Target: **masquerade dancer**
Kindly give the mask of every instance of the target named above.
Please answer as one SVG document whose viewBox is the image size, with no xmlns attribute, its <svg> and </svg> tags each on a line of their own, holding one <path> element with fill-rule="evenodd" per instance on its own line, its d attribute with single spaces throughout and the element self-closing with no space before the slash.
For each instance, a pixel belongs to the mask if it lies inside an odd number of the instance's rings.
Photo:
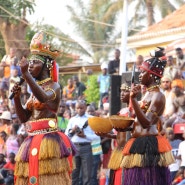
<svg viewBox="0 0 185 185">
<path fill-rule="evenodd" d="M 160 117 L 164 111 L 165 103 L 165 99 L 164 95 L 160 92 L 159 88 L 160 78 L 162 77 L 164 69 L 166 62 L 162 57 L 164 56 L 163 49 L 159 48 L 159 50 L 155 51 L 153 56 L 149 59 L 142 63 L 141 67 L 141 72 L 139 76 L 139 80 L 141 84 L 146 86 L 147 90 L 143 98 L 139 104 L 136 97 L 141 91 L 141 85 L 135 85 L 131 90 L 130 96 L 133 108 L 136 116 L 131 138 L 127 142 L 123 150 L 123 158 L 121 166 L 124 168 L 124 180 L 122 184 L 127 185 L 171 185 L 170 176 L 170 172 L 168 168 L 168 164 L 174 163 L 174 159 L 171 152 L 171 147 L 169 143 L 165 137 L 160 135 L 159 126 L 160 121 Z"/>
<path fill-rule="evenodd" d="M 15 185 L 67 185 L 71 184 L 70 174 L 72 170 L 72 156 L 75 152 L 74 147 L 67 136 L 57 130 L 56 112 L 57 112 L 60 100 L 60 87 L 57 82 L 56 63 L 54 59 L 58 56 L 59 52 L 55 50 L 52 50 L 51 46 L 47 44 L 45 32 L 40 32 L 35 34 L 30 44 L 31 56 L 28 61 L 24 57 L 19 63 L 21 70 L 23 79 L 25 80 L 31 89 L 32 93 L 26 104 L 22 107 L 20 99 L 20 84 L 16 84 L 13 88 L 12 91 L 14 95 L 14 100 L 17 114 L 21 122 L 25 123 L 28 134 L 28 136 L 22 144 L 16 157 L 15 177 L 16 175 Z"/>
</svg>

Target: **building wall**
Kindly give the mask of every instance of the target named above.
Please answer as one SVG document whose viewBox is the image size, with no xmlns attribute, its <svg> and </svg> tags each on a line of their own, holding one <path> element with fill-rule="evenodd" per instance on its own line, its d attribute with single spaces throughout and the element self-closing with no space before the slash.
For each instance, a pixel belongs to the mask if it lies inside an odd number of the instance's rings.
<svg viewBox="0 0 185 185">
<path fill-rule="evenodd" d="M 158 47 L 164 47 L 165 48 L 170 42 L 166 43 L 161 43 L 157 45 L 149 45 L 145 47 L 140 47 L 136 48 L 136 56 L 141 55 L 143 55 L 144 59 L 146 56 L 146 58 L 150 56 L 149 53 L 151 50 L 155 50 L 157 46 Z"/>
</svg>

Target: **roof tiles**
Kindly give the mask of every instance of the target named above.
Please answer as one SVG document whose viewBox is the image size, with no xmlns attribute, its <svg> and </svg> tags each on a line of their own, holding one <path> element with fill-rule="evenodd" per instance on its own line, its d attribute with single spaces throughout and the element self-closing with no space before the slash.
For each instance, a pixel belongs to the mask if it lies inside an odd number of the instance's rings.
<svg viewBox="0 0 185 185">
<path fill-rule="evenodd" d="M 172 13 L 167 16 L 163 19 L 157 23 L 152 25 L 153 26 L 148 27 L 148 29 L 137 34 L 140 34 L 138 35 L 147 34 L 153 32 L 171 29 L 180 27 L 185 26 L 185 5 L 182 6 L 178 9 Z"/>
</svg>

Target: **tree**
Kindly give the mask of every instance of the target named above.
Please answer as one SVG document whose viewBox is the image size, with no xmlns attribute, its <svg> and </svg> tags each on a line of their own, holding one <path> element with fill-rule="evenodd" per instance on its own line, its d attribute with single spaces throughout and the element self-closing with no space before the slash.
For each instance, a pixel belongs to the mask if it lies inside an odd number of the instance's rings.
<svg viewBox="0 0 185 185">
<path fill-rule="evenodd" d="M 87 101 L 87 103 L 92 103 L 92 102 L 96 104 L 97 107 L 100 99 L 99 88 L 99 86 L 97 82 L 97 77 L 96 75 L 92 75 L 90 76 L 89 76 L 87 84 L 86 83 L 87 88 L 84 93 L 85 94 L 85 98 Z"/>
<path fill-rule="evenodd" d="M 27 56 L 29 52 L 28 48 L 28 44 L 25 39 L 26 35 L 26 30 L 28 26 L 28 22 L 26 19 L 26 13 L 29 12 L 30 14 L 34 12 L 34 8 L 35 4 L 34 3 L 30 1 L 18 0 L 9 0 L 3 1 L 5 0 L 0 0 L 0 16 L 1 14 L 0 21 L 0 32 L 3 39 L 5 43 L 5 47 L 6 53 L 8 53 L 10 48 L 12 47 L 17 48 L 17 55 L 19 58 L 25 55 Z"/>
<path fill-rule="evenodd" d="M 121 0 L 116 1 L 108 0 L 100 0 L 102 1 L 92 0 L 88 1 L 88 5 L 87 6 L 85 1 L 79 0 L 75 0 L 76 6 L 80 8 L 75 8 L 70 5 L 67 6 L 71 14 L 71 19 L 74 23 L 77 31 L 86 42 L 87 47 L 87 51 L 92 58 L 95 63 L 98 63 L 101 58 L 105 59 L 108 55 L 108 53 L 111 49 L 115 47 L 115 38 L 118 37 L 114 35 L 115 29 L 114 25 L 115 25 L 117 18 L 117 12 L 121 10 L 122 5 L 123 1 Z M 102 24 L 99 22 L 104 22 L 108 24 Z"/>
<path fill-rule="evenodd" d="M 0 33 L 0 59 L 5 55 L 4 42 L 3 38 L 2 37 Z"/>
<path fill-rule="evenodd" d="M 32 27 L 31 27 L 26 19 L 26 15 L 27 13 L 31 14 L 35 12 L 34 11 L 35 4 L 33 1 L 15 0 L 5 0 L 7 1 L 0 0 L 0 35 L 0 39 L 2 36 L 1 47 L 1 51 L 0 53 L 2 57 L 4 52 L 3 47 L 8 54 L 10 48 L 12 47 L 17 49 L 17 55 L 20 59 L 23 56 L 28 56 L 30 52 L 29 45 L 32 38 L 35 33 L 40 30 L 43 30 L 48 33 L 48 37 L 50 42 L 54 45 L 58 47 L 61 52 L 61 56 L 57 59 L 60 64 L 63 65 L 72 61 L 73 59 L 67 55 L 75 50 L 82 51 L 86 51 L 82 47 L 68 36 L 63 33 L 58 29 L 54 27 L 49 25 L 36 22 Z M 58 40 L 55 38 L 55 40 L 53 36 L 57 36 Z"/>
<path fill-rule="evenodd" d="M 115 38 L 118 38 L 121 34 L 120 35 L 121 30 L 115 32 L 115 27 L 118 14 L 122 11 L 123 4 L 123 0 L 103 0 L 99 1 L 95 0 L 84 1 L 80 0 L 75 0 L 76 5 L 75 8 L 71 5 L 68 5 L 67 7 L 71 14 L 71 19 L 76 27 L 75 27 L 77 32 L 83 39 L 86 43 L 86 49 L 89 54 L 93 59 L 94 62 L 96 63 L 100 62 L 100 59 L 107 60 L 108 53 L 111 49 L 115 49 Z M 129 6 L 135 4 L 134 12 L 134 16 L 129 20 L 128 29 L 128 35 L 132 35 L 139 31 L 144 27 L 146 27 L 146 24 L 144 24 L 147 20 L 148 26 L 152 25 L 155 21 L 154 16 L 155 12 L 154 11 L 156 7 L 158 8 L 161 13 L 161 16 L 164 17 L 176 9 L 174 5 L 168 0 L 138 0 L 134 1 L 132 0 L 128 0 Z M 183 0 L 176 0 L 178 6 L 183 4 Z"/>
<path fill-rule="evenodd" d="M 171 0 L 138 0 L 136 1 L 135 12 L 135 16 L 134 16 L 137 20 L 138 13 L 143 15 L 147 18 L 147 22 L 148 26 L 150 26 L 155 23 L 155 19 L 154 16 L 155 14 L 154 9 L 155 7 L 160 11 L 161 15 L 162 19 L 163 18 L 174 11 L 175 10 L 176 10 L 175 6 L 169 1 Z M 182 0 L 175 0 L 175 4 L 179 6 L 185 3 L 184 2 L 183 0 Z M 133 1 L 131 0 L 129 0 L 129 4 L 133 3 Z"/>
</svg>

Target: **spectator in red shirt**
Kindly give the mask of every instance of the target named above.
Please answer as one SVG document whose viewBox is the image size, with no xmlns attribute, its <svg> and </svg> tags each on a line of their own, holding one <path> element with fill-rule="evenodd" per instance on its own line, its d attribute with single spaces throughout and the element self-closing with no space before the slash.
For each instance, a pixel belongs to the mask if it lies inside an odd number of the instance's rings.
<svg viewBox="0 0 185 185">
<path fill-rule="evenodd" d="M 15 161 L 15 155 L 13 152 L 9 154 L 8 159 L 9 157 L 9 162 L 8 162 L 4 165 L 2 170 L 1 173 L 4 178 L 4 184 L 7 185 L 12 185 L 14 181 L 14 177 Z"/>
</svg>

